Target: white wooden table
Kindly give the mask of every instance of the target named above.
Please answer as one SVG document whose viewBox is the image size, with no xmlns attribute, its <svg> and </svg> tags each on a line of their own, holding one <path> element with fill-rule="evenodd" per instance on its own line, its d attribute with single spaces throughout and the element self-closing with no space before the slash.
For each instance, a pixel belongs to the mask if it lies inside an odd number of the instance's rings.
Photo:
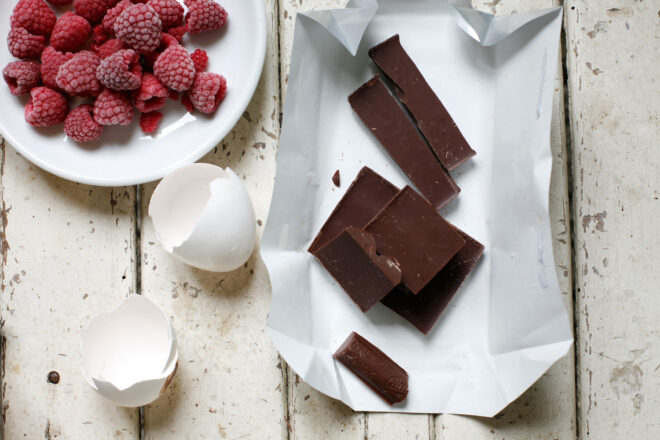
<svg viewBox="0 0 660 440">
<path fill-rule="evenodd" d="M 255 255 L 243 269 L 227 275 L 203 273 L 176 262 L 158 246 L 151 223 L 145 213 L 154 183 L 138 187 L 98 188 L 67 182 L 35 168 L 3 142 L 1 168 L 1 249 L 0 293 L 2 434 L 4 439 L 350 439 L 660 439 L 660 4 L 660 0 L 566 0 L 561 71 L 557 72 L 552 141 L 555 162 L 551 192 L 555 253 L 563 296 L 570 315 L 575 317 L 575 347 L 520 398 L 493 419 L 451 416 L 376 414 L 356 413 L 305 385 L 278 356 L 264 329 L 270 301 L 270 287 L 263 261 Z M 91 313 L 111 308 L 132 292 L 153 298 L 171 312 L 180 345 L 180 367 L 165 396 L 142 410 L 117 408 L 93 393 L 79 373 L 79 331 Z M 232 168 L 246 181 L 256 207 L 261 233 L 271 198 L 282 105 L 285 96 L 295 13 L 300 10 L 342 7 L 346 0 L 266 0 L 269 32 L 268 56 L 258 92 L 234 131 L 203 160 Z M 496 0 L 475 4 L 487 12 L 506 13 L 556 5 L 558 0 Z M 56 386 L 45 379 L 54 369 L 62 378 Z"/>
</svg>

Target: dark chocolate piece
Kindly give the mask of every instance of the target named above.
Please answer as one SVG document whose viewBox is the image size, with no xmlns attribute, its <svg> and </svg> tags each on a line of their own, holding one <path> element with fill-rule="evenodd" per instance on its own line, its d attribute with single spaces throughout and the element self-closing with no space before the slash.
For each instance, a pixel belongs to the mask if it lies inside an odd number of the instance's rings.
<svg viewBox="0 0 660 440">
<path fill-rule="evenodd" d="M 357 333 L 352 332 L 339 349 L 335 352 L 334 357 L 352 372 L 390 405 L 400 402 L 406 399 L 408 392 L 408 373 L 383 352 Z"/>
<path fill-rule="evenodd" d="M 399 189 L 368 167 L 363 167 L 357 176 L 335 208 L 309 248 L 309 252 L 313 254 L 321 247 L 350 226 L 362 228 L 398 193 Z"/>
<path fill-rule="evenodd" d="M 335 170 L 337 171 L 333 174 L 332 179 L 333 184 L 337 187 L 340 187 L 340 174 L 339 170 Z"/>
<path fill-rule="evenodd" d="M 375 240 L 370 234 L 355 227 L 350 227 L 316 251 L 315 255 L 319 261 L 337 281 L 353 301 L 365 312 L 391 292 L 401 281 L 401 270 L 396 260 L 386 256 L 377 254 Z"/>
<path fill-rule="evenodd" d="M 407 185 L 388 204 L 364 229 L 375 237 L 378 252 L 396 259 L 401 267 L 403 284 L 414 294 L 419 293 L 465 244 L 465 241 L 447 221 L 442 218 L 428 201 Z"/>
<path fill-rule="evenodd" d="M 484 246 L 462 231 L 457 230 L 466 243 L 442 270 L 417 295 L 413 295 L 399 288 L 395 289 L 381 301 L 385 305 L 407 320 L 420 331 L 425 334 L 429 333 L 461 285 L 475 266 L 484 251 Z"/>
<path fill-rule="evenodd" d="M 456 197 L 460 190 L 451 177 L 438 161 L 403 109 L 399 105 L 377 76 L 363 85 L 349 96 L 349 102 L 357 114 L 412 182 L 427 199 L 438 209 L 445 205 Z"/>
<path fill-rule="evenodd" d="M 392 82 L 395 86 L 396 95 L 405 106 L 416 121 L 419 128 L 440 161 L 448 170 L 452 170 L 472 157 L 477 153 L 469 145 L 452 118 L 438 97 L 433 91 L 415 64 L 400 44 L 399 35 L 396 35 L 371 49 L 368 54 L 375 63 Z"/>
</svg>

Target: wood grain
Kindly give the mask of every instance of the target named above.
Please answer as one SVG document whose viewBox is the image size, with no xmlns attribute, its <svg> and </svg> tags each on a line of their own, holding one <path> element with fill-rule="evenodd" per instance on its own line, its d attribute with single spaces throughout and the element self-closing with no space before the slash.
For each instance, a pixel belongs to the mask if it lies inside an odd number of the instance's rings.
<svg viewBox="0 0 660 440">
<path fill-rule="evenodd" d="M 658 299 L 660 280 L 659 263 L 660 167 L 660 62 L 660 3 L 656 1 L 588 1 L 566 2 L 567 56 L 568 61 L 573 155 L 573 203 L 575 230 L 576 306 L 578 321 L 578 344 L 579 434 L 584 439 L 619 438 L 660 438 L 660 309 Z"/>
<path fill-rule="evenodd" d="M 114 308 L 127 295 L 135 292 L 135 188 L 98 188 L 68 182 L 40 170 L 26 161 L 11 147 L 3 142 L 1 163 L 2 203 L 2 263 L 0 277 L 2 351 L 2 439 L 71 439 L 88 438 L 139 439 L 139 410 L 116 407 L 97 394 L 84 380 L 80 372 L 80 328 L 93 314 Z M 58 371 L 60 378 L 59 384 L 48 383 L 47 378 L 49 371 Z"/>
</svg>

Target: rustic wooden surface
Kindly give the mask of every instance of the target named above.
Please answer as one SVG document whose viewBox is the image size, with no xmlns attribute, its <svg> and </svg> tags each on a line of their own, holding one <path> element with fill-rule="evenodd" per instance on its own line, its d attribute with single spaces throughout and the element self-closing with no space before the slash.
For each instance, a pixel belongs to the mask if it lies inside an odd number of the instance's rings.
<svg viewBox="0 0 660 440">
<path fill-rule="evenodd" d="M 660 4 L 658 0 L 565 1 L 562 68 L 557 74 L 551 139 L 554 161 L 550 200 L 555 256 L 563 298 L 569 311 L 575 312 L 576 349 L 557 363 L 519 399 L 493 419 L 450 416 L 357 413 L 308 387 L 282 362 L 264 330 L 270 299 L 270 283 L 262 260 L 256 254 L 245 267 L 229 274 L 207 274 L 176 262 L 160 249 L 146 211 L 155 184 L 123 188 L 96 188 L 67 182 L 36 169 L 3 142 L 1 167 L 0 292 L 2 438 L 9 439 L 311 439 L 583 439 L 660 439 L 660 309 L 658 300 L 660 161 Z M 79 374 L 79 330 L 91 313 L 109 309 L 133 291 L 151 297 L 171 313 L 179 341 L 181 365 L 164 397 L 139 411 L 114 407 L 92 392 Z M 256 209 L 261 234 L 271 198 L 282 105 L 285 100 L 295 16 L 297 11 L 341 7 L 347 0 L 266 0 L 269 34 L 268 54 L 258 91 L 237 127 L 203 161 L 231 167 L 245 180 Z M 557 5 L 559 0 L 480 0 L 474 6 L 491 13 L 508 13 Z M 62 377 L 58 384 L 47 383 L 46 376 L 54 369 Z"/>
</svg>

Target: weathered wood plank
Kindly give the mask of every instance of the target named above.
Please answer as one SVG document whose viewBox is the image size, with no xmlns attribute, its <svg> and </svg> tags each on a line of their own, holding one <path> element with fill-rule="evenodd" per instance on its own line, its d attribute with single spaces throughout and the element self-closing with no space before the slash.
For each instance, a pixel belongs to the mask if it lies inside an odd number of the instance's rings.
<svg viewBox="0 0 660 440">
<path fill-rule="evenodd" d="M 277 353 L 264 329 L 270 301 L 270 285 L 266 268 L 256 252 L 245 267 L 228 274 L 217 274 L 200 271 L 184 265 L 166 254 L 159 245 L 151 221 L 147 215 L 149 202 L 155 183 L 143 186 L 142 201 L 142 293 L 160 304 L 171 314 L 179 343 L 179 368 L 172 383 L 163 397 L 145 408 L 145 431 L 147 439 L 214 439 L 218 438 L 275 439 L 286 437 L 286 424 L 284 414 L 285 391 Z M 232 132 L 202 161 L 230 167 L 244 179 L 255 208 L 261 235 L 270 201 L 274 179 L 280 108 L 279 94 L 277 26 L 277 2 L 266 0 L 269 40 L 264 71 L 256 93 L 244 116 Z"/>
<path fill-rule="evenodd" d="M 566 1 L 567 46 L 571 111 L 573 176 L 573 203 L 575 230 L 576 306 L 578 321 L 578 356 L 579 432 L 581 438 L 660 438 L 660 304 L 658 300 L 660 235 L 658 225 L 660 214 L 660 142 L 660 62 L 660 4 L 656 1 L 611 0 L 601 1 Z"/>
<path fill-rule="evenodd" d="M 31 165 L 9 146 L 3 143 L 1 172 L 2 186 L 2 264 L 0 276 L 2 351 L 2 439 L 55 439 L 92 438 L 139 439 L 139 410 L 116 407 L 94 392 L 80 375 L 80 328 L 92 314 L 113 308 L 126 296 L 135 291 L 135 188 L 99 188 L 71 183 L 53 176 Z M 49 371 L 57 371 L 61 377 L 58 384 L 47 383 Z"/>
<path fill-rule="evenodd" d="M 576 437 L 574 356 L 571 350 L 518 399 L 510 405 L 493 419 L 472 418 L 446 415 L 436 417 L 436 438 L 445 440 L 466 438 L 485 439 L 526 439 L 530 438 L 571 439 Z M 564 302 L 572 319 L 572 293 L 570 231 L 570 216 L 568 192 L 568 156 L 566 144 L 563 77 L 560 66 L 555 82 L 555 96 L 553 104 L 553 117 L 551 131 L 551 145 L 554 161 L 551 181 L 549 209 L 553 234 L 553 250 L 558 272 L 558 279 Z M 555 6 L 560 2 L 553 0 L 513 1 L 473 2 L 474 6 L 489 13 L 504 14 Z"/>
</svg>

